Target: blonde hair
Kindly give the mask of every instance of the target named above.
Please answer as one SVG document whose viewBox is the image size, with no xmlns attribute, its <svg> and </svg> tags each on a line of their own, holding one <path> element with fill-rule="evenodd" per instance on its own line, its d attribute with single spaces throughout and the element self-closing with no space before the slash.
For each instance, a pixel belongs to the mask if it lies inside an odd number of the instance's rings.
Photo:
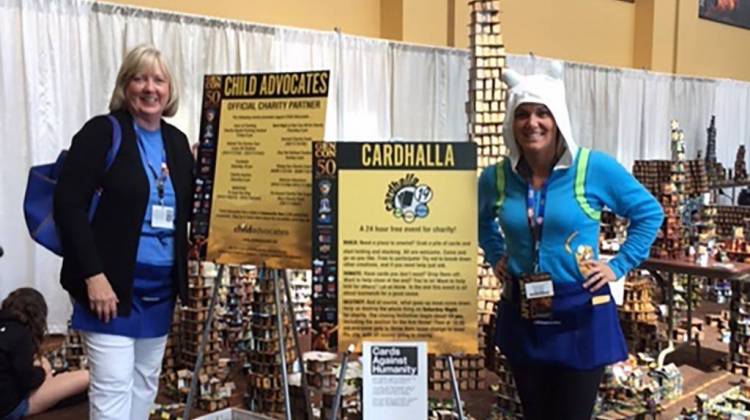
<svg viewBox="0 0 750 420">
<path fill-rule="evenodd" d="M 127 86 L 136 75 L 157 66 L 161 69 L 168 81 L 169 89 L 169 98 L 162 114 L 167 117 L 174 116 L 177 112 L 179 100 L 179 95 L 174 82 L 174 78 L 168 65 L 161 52 L 153 46 L 144 44 L 136 47 L 127 53 L 117 75 L 115 86 L 110 99 L 109 108 L 110 111 L 116 111 L 125 108 L 125 93 Z"/>
</svg>

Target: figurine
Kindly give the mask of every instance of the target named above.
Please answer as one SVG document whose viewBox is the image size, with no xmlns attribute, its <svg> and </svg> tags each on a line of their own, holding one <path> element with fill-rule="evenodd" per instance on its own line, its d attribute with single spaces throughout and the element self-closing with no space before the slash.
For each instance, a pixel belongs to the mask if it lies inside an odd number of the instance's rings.
<svg viewBox="0 0 750 420">
<path fill-rule="evenodd" d="M 314 351 L 323 351 L 327 352 L 330 351 L 330 339 L 332 334 L 337 330 L 338 326 L 331 328 L 331 324 L 327 323 L 320 323 L 320 332 L 313 330 L 311 331 L 314 333 L 312 341 L 311 346 Z"/>
</svg>

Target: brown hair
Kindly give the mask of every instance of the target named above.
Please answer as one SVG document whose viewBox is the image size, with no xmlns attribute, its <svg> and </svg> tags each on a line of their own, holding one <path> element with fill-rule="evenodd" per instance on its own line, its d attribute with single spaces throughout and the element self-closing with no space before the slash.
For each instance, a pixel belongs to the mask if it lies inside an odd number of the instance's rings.
<svg viewBox="0 0 750 420">
<path fill-rule="evenodd" d="M 40 347 L 47 329 L 47 322 L 48 308 L 43 296 L 36 290 L 32 288 L 19 288 L 9 294 L 2 303 L 2 310 L 8 312 L 10 316 L 21 322 L 30 330 L 34 347 L 34 353 L 37 353 Z"/>
</svg>

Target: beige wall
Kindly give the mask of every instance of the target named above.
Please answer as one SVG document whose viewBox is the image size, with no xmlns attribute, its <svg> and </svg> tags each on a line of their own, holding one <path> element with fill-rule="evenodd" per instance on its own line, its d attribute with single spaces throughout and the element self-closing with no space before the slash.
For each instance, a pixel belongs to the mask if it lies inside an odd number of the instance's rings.
<svg viewBox="0 0 750 420">
<path fill-rule="evenodd" d="M 500 0 L 502 31 L 507 52 L 518 54 L 526 54 L 532 52 L 536 55 L 613 66 L 633 66 L 633 48 L 635 40 L 635 5 L 629 2 L 613 0 Z M 457 2 L 455 17 L 455 46 L 466 47 L 468 40 L 469 7 L 464 2 Z"/>
<path fill-rule="evenodd" d="M 663 72 L 673 72 L 675 68 L 675 60 L 676 8 L 677 0 L 641 0 L 636 3 L 634 57 L 633 67 Z"/>
<path fill-rule="evenodd" d="M 337 27 L 345 33 L 370 37 L 380 37 L 380 0 L 106 0 L 107 2 L 125 4 L 202 15 L 260 23 L 281 25 L 320 30 L 330 31 Z"/>
<path fill-rule="evenodd" d="M 403 23 L 404 31 L 402 40 L 406 42 L 433 45 L 440 45 L 444 46 L 448 45 L 448 8 L 449 0 L 404 0 L 403 15 Z M 463 4 L 466 1 L 460 0 Z"/>
<path fill-rule="evenodd" d="M 698 18 L 698 2 L 678 0 L 638 0 L 636 7 L 636 43 L 634 53 L 634 67 L 650 69 L 656 71 L 701 76 L 720 77 L 744 80 L 750 80 L 750 55 L 745 53 L 750 45 L 750 30 L 743 29 Z"/>
<path fill-rule="evenodd" d="M 656 71 L 669 73 L 670 72 L 675 72 L 675 48 L 677 23 L 676 18 L 676 9 L 678 0 L 640 0 L 642 1 L 654 3 L 654 19 L 652 25 L 653 40 L 651 54 L 651 65 L 644 68 Z"/>
<path fill-rule="evenodd" d="M 750 30 L 731 26 L 707 20 L 698 18 L 698 2 L 685 1 L 681 0 L 679 4 L 679 19 L 678 38 L 676 54 L 676 72 L 683 74 L 700 75 L 714 77 L 720 77 L 744 80 L 750 80 Z"/>
<path fill-rule="evenodd" d="M 500 2 L 502 28 L 506 49 L 509 53 L 522 54 L 532 52 L 537 55 L 556 58 L 614 66 L 632 66 L 635 28 L 635 4 L 617 0 L 504 0 Z"/>
<path fill-rule="evenodd" d="M 501 0 L 503 36 L 507 52 L 521 54 L 533 52 L 537 55 L 604 65 L 639 68 L 680 74 L 750 80 L 750 31 L 698 18 L 698 2 L 694 0 L 638 0 L 631 2 L 616 0 Z M 456 5 L 455 20 L 455 46 L 466 47 L 468 10 L 462 2 Z"/>
<path fill-rule="evenodd" d="M 654 0 L 644 0 L 637 3 L 635 10 L 634 35 L 633 67 L 640 68 L 650 68 L 652 62 L 654 31 L 654 18 L 655 20 Z"/>
<path fill-rule="evenodd" d="M 750 80 L 750 55 L 746 53 L 750 44 L 750 31 L 698 18 L 698 0 L 637 0 L 633 2 L 618 0 L 500 0 L 503 37 L 507 52 L 521 54 L 532 52 L 541 56 L 611 66 L 641 68 L 664 72 Z M 415 43 L 466 48 L 468 40 L 469 7 L 466 0 L 108 0 L 112 2 L 225 18 L 322 30 L 332 30 L 335 26 L 348 34 L 391 39 Z"/>
<path fill-rule="evenodd" d="M 450 45 L 448 32 L 454 29 L 448 22 L 449 12 L 454 10 L 448 6 L 456 0 L 380 0 L 381 33 L 380 37 L 387 39 L 419 44 L 445 46 Z"/>
<path fill-rule="evenodd" d="M 380 9 L 380 17 L 381 31 L 379 37 L 394 40 L 403 40 L 403 0 L 381 0 Z"/>
</svg>

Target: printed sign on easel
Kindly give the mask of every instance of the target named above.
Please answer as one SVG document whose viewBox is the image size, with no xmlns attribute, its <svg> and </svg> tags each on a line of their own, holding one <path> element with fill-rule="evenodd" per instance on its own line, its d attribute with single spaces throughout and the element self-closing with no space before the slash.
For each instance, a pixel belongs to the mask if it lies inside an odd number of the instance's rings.
<svg viewBox="0 0 750 420">
<path fill-rule="evenodd" d="M 310 71 L 306 72 L 226 75 L 206 75 L 204 81 L 203 115 L 201 124 L 192 236 L 196 238 L 208 238 L 206 259 L 220 263 L 263 264 L 269 268 L 310 268 L 311 142 L 323 139 L 329 83 L 329 71 Z"/>
<path fill-rule="evenodd" d="M 477 241 L 476 146 L 471 143 L 333 143 L 315 142 L 313 146 L 313 328 L 328 339 L 328 347 L 344 348 L 351 344 L 359 348 L 363 340 L 416 340 L 428 342 L 431 352 L 477 354 L 477 309 L 476 299 Z"/>
</svg>

